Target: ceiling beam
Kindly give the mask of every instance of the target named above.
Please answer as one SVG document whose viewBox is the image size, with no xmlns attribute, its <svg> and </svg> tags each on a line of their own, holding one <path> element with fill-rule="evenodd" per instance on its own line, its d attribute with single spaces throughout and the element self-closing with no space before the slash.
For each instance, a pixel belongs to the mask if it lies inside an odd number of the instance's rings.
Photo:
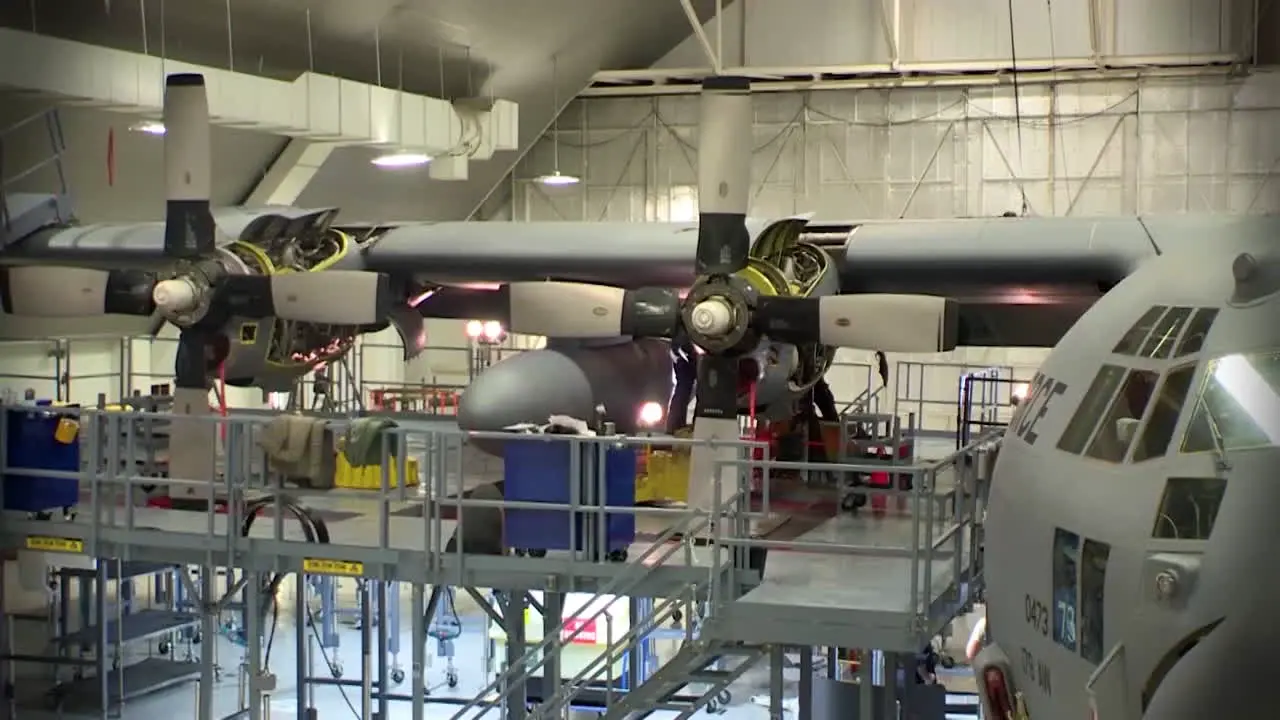
<svg viewBox="0 0 1280 720">
<path fill-rule="evenodd" d="M 709 63 L 714 75 L 722 75 L 723 39 L 722 28 L 718 28 L 716 47 L 713 46 L 694 7 L 691 0 L 679 0 L 680 4 L 691 27 L 692 31 Z M 717 24 L 721 23 L 722 8 L 718 0 L 716 12 Z"/>
<path fill-rule="evenodd" d="M 1009 81 L 1015 70 L 1009 60 L 949 63 L 901 63 L 895 70 L 888 63 L 847 66 L 745 67 L 722 68 L 723 73 L 750 78 L 754 92 L 783 92 L 908 87 L 966 87 L 1001 84 Z M 1234 54 L 1116 58 L 1100 68 L 1091 58 L 1019 59 L 1016 71 L 1020 82 L 1029 84 L 1151 77 L 1183 77 L 1225 73 L 1238 70 L 1240 59 Z M 651 69 L 603 71 L 595 74 L 591 86 L 581 93 L 580 97 L 603 97 L 696 94 L 703 79 L 712 73 L 708 68 Z"/>
</svg>

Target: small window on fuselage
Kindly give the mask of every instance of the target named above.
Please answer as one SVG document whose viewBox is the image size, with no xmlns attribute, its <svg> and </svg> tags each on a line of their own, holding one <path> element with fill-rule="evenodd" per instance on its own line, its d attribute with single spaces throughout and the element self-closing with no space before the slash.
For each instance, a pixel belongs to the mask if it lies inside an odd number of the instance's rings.
<svg viewBox="0 0 1280 720">
<path fill-rule="evenodd" d="M 1156 326 L 1169 310 L 1168 306 L 1154 306 L 1143 314 L 1126 333 L 1115 347 L 1112 353 L 1124 355 L 1136 355 Z"/>
<path fill-rule="evenodd" d="M 1134 450 L 1133 461 L 1138 462 L 1165 456 L 1169 449 L 1174 433 L 1183 410 L 1196 369 L 1194 365 L 1189 365 L 1171 371 L 1165 378 L 1154 405 L 1151 409 L 1140 439 Z"/>
<path fill-rule="evenodd" d="M 1099 419 L 1110 405 L 1112 400 L 1126 375 L 1126 369 L 1113 365 L 1103 365 L 1091 384 L 1075 413 L 1069 422 L 1058 444 L 1058 449 L 1074 454 L 1081 454 L 1088 445 Z"/>
<path fill-rule="evenodd" d="M 1215 308 L 1203 308 L 1196 311 L 1181 338 L 1175 356 L 1182 357 L 1200 352 L 1215 321 L 1220 311 Z"/>
<path fill-rule="evenodd" d="M 1138 427 L 1154 394 L 1160 376 L 1153 371 L 1135 370 L 1128 373 L 1119 393 L 1115 395 L 1109 410 L 1095 429 L 1087 454 L 1091 458 L 1113 463 L 1122 462 L 1137 435 Z"/>
<path fill-rule="evenodd" d="M 1225 495 L 1226 478 L 1172 478 L 1167 481 L 1152 533 L 1153 538 L 1172 540 L 1209 540 L 1221 503 Z"/>
<path fill-rule="evenodd" d="M 1143 344 L 1138 354 L 1142 357 L 1158 359 L 1166 359 L 1172 356 L 1185 325 L 1192 315 L 1193 309 L 1189 307 L 1174 307 L 1162 317 L 1146 340 Z"/>
</svg>

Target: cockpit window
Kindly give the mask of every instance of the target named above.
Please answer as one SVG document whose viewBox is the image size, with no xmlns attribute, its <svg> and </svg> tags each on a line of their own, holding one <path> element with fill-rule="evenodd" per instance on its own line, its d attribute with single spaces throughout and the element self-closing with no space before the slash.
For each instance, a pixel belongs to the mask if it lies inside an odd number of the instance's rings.
<svg viewBox="0 0 1280 720">
<path fill-rule="evenodd" d="M 1138 462 L 1165 456 L 1172 442 L 1173 436 L 1184 406 L 1196 368 L 1193 364 L 1172 370 L 1166 377 L 1155 402 L 1150 412 L 1140 440 L 1134 450 L 1133 461 Z"/>
<path fill-rule="evenodd" d="M 1184 357 L 1199 352 L 1202 348 L 1209 332 L 1219 313 L 1217 308 L 1203 308 L 1196 311 L 1180 341 L 1176 353 L 1176 357 Z"/>
<path fill-rule="evenodd" d="M 1280 446 L 1280 352 L 1229 355 L 1209 362 L 1206 377 L 1200 389 L 1193 415 L 1182 445 L 1183 453 L 1220 452 L 1243 449 Z"/>
<path fill-rule="evenodd" d="M 1161 359 L 1166 359 L 1172 356 L 1178 341 L 1182 329 L 1192 315 L 1193 309 L 1189 307 L 1174 307 L 1163 316 L 1143 344 L 1139 353 L 1141 357 Z"/>
<path fill-rule="evenodd" d="M 1172 478 L 1167 481 L 1152 534 L 1155 539 L 1204 541 L 1209 539 L 1222 501 L 1225 495 L 1226 480 L 1222 478 Z"/>
<path fill-rule="evenodd" d="M 1109 410 L 1097 428 L 1087 452 L 1089 457 L 1113 463 L 1122 462 L 1136 436 L 1139 425 L 1153 396 L 1160 376 L 1155 372 L 1134 370 L 1127 375 L 1120 391 L 1114 398 Z"/>
<path fill-rule="evenodd" d="M 1131 355 L 1136 354 L 1157 324 L 1170 308 L 1164 306 L 1154 306 L 1141 316 L 1120 341 L 1113 350 L 1114 354 Z"/>
<path fill-rule="evenodd" d="M 1085 394 L 1081 404 L 1069 422 L 1058 445 L 1058 449 L 1074 454 L 1081 454 L 1087 446 L 1099 419 L 1109 406 L 1126 373 L 1126 369 L 1112 365 L 1103 365 Z"/>
</svg>

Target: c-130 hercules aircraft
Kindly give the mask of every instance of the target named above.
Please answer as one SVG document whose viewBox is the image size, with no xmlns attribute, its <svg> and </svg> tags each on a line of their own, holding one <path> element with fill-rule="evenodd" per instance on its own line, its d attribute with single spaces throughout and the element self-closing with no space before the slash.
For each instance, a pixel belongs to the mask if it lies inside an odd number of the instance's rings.
<svg viewBox="0 0 1280 720">
<path fill-rule="evenodd" d="M 700 183 L 703 216 L 692 224 L 336 224 L 334 209 L 208 210 L 207 121 L 198 77 L 171 77 L 166 106 L 166 166 L 171 199 L 166 223 L 68 227 L 58 198 L 10 197 L 0 264 L 6 265 L 5 309 L 12 314 L 50 316 L 156 312 L 185 330 L 177 370 L 181 412 L 204 412 L 210 370 L 222 363 L 231 382 L 272 386 L 346 350 L 355 334 L 394 324 L 412 355 L 421 349 L 422 316 L 506 319 L 513 331 L 551 335 L 551 349 L 524 353 L 487 371 L 464 395 L 460 423 L 471 429 L 493 429 L 558 413 L 585 415 L 602 401 L 625 431 L 629 409 L 670 390 L 669 335 L 701 347 L 698 420 L 712 419 L 711 436 L 743 405 L 739 375 L 756 380 L 758 403 L 771 405 L 808 389 L 828 366 L 832 344 L 924 353 L 964 345 L 1052 345 L 1060 339 L 1013 422 L 997 459 L 986 521 L 986 595 L 992 640 L 975 661 L 987 717 L 1079 720 L 1094 712 L 1098 720 L 1265 716 L 1266 683 L 1237 681 L 1241 670 L 1262 669 L 1280 635 L 1267 605 L 1278 593 L 1272 552 L 1280 531 L 1272 516 L 1280 491 L 1268 472 L 1280 459 L 1280 256 L 1280 217 L 1015 218 L 822 224 L 796 218 L 765 224 L 746 220 L 750 107 L 745 83 L 725 78 L 710 80 L 704 98 Z M 174 476 L 198 479 L 212 467 L 197 450 L 175 441 Z M 691 501 L 705 502 L 710 472 L 705 456 L 691 474 Z M 811 301 L 850 298 L 846 306 Z"/>
</svg>

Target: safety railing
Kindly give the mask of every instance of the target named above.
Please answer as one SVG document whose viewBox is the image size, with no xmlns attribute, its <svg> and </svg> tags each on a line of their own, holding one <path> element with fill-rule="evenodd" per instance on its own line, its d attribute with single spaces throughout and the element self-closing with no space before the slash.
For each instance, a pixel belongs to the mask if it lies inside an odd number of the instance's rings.
<svg viewBox="0 0 1280 720">
<path fill-rule="evenodd" d="M 783 550 L 791 552 L 853 557 L 904 558 L 909 561 L 907 596 L 902 598 L 903 608 L 923 620 L 936 615 L 944 591 L 976 581 L 980 565 L 978 529 L 982 515 L 983 485 L 990 479 L 982 476 L 991 465 L 987 456 L 999 440 L 999 433 L 990 433 L 940 461 L 921 464 L 874 464 L 851 462 L 833 463 L 823 466 L 828 472 L 857 474 L 888 473 L 899 480 L 883 487 L 866 488 L 864 492 L 906 498 L 904 521 L 910 526 L 905 536 L 891 537 L 889 532 L 875 535 L 875 543 L 861 544 L 800 539 L 777 541 L 752 536 L 742 522 L 743 512 L 734 516 L 737 522 L 717 523 L 713 530 L 713 542 L 720 546 Z M 770 472 L 812 469 L 808 463 L 746 459 L 719 461 L 721 465 L 764 475 L 764 487 L 768 489 Z M 767 515 L 771 510 L 769 493 L 764 494 L 759 512 Z"/>
<path fill-rule="evenodd" d="M 992 366 L 975 364 L 904 361 L 896 363 L 894 377 L 893 411 L 903 417 L 914 412 L 919 424 L 916 432 L 922 437 L 935 437 L 953 439 L 960 431 L 957 409 L 957 388 L 965 375 L 977 372 L 1003 377 L 1012 377 L 1012 366 Z"/>
</svg>

